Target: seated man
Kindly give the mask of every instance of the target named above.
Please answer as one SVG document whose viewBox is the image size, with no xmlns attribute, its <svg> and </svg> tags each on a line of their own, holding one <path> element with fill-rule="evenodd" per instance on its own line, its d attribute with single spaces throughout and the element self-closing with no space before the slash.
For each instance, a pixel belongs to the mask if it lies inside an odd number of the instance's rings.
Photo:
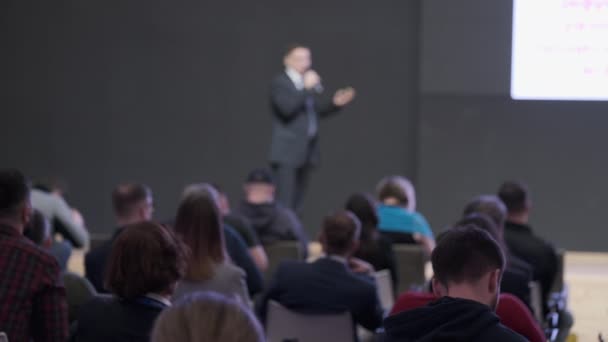
<svg viewBox="0 0 608 342">
<path fill-rule="evenodd" d="M 255 169 L 248 176 L 244 187 L 245 197 L 238 207 L 235 211 L 249 220 L 261 240 L 263 245 L 268 245 L 278 241 L 284 240 L 299 241 L 301 245 L 301 252 L 306 255 L 308 242 L 303 230 L 302 224 L 293 211 L 276 201 L 275 196 L 276 188 L 274 179 L 271 172 L 265 169 Z"/>
<path fill-rule="evenodd" d="M 258 310 L 263 320 L 266 316 L 266 308 L 269 300 L 273 300 L 294 311 L 306 313 L 337 313 L 347 311 L 351 313 L 354 323 L 362 326 L 369 330 L 374 331 L 379 327 L 382 321 L 382 310 L 377 296 L 375 283 L 367 275 L 359 273 L 373 272 L 373 268 L 368 264 L 350 257 L 358 246 L 358 241 L 361 228 L 358 219 L 351 213 L 347 211 L 342 211 L 325 218 L 321 233 L 320 240 L 326 256 L 312 263 L 293 261 L 288 261 L 281 264 L 276 273 L 269 289 L 260 303 Z"/>
<path fill-rule="evenodd" d="M 14 170 L 0 170 L 0 332 L 6 333 L 9 341 L 66 341 L 68 337 L 68 315 L 64 289 L 61 278 L 61 273 L 58 263 L 52 255 L 35 245 L 23 235 L 25 225 L 28 223 L 31 211 L 29 183 L 20 171 Z"/>
<path fill-rule="evenodd" d="M 432 282 L 434 294 L 440 299 L 420 308 L 399 313 L 386 319 L 384 323 L 387 341 L 528 341 L 502 324 L 494 311 L 498 303 L 500 288 L 500 281 L 505 265 L 505 259 L 500 246 L 488 233 L 472 226 L 452 228 L 440 235 L 431 257 L 434 274 Z"/>
<path fill-rule="evenodd" d="M 112 193 L 112 200 L 118 228 L 116 228 L 111 238 L 98 247 L 87 253 L 85 257 L 85 275 L 99 293 L 107 293 L 103 282 L 107 261 L 114 241 L 126 225 L 137 223 L 151 219 L 153 211 L 153 200 L 151 190 L 145 185 L 140 184 L 126 183 L 116 187 Z"/>
</svg>

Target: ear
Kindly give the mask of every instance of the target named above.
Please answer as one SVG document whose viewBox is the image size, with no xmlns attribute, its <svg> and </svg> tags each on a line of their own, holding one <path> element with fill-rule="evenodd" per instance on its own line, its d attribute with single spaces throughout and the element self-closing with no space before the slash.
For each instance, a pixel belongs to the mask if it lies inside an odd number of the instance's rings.
<svg viewBox="0 0 608 342">
<path fill-rule="evenodd" d="M 432 279 L 433 295 L 434 293 L 435 297 L 440 298 L 447 295 L 447 290 L 434 276 Z"/>
<path fill-rule="evenodd" d="M 490 273 L 490 275 L 488 278 L 488 291 L 493 294 L 495 293 L 499 293 L 500 291 L 500 279 L 501 271 L 500 269 L 496 269 Z"/>
</svg>

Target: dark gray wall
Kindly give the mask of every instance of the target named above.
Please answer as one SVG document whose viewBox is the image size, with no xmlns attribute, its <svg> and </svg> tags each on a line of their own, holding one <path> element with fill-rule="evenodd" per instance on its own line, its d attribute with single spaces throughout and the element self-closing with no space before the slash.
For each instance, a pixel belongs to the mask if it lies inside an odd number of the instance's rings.
<svg viewBox="0 0 608 342">
<path fill-rule="evenodd" d="M 437 0 L 424 0 L 422 13 L 421 90 L 419 139 L 418 190 L 420 194 L 420 209 L 430 220 L 436 231 L 455 221 L 467 201 L 479 193 L 494 193 L 501 182 L 508 179 L 519 179 L 528 183 L 533 196 L 532 223 L 540 234 L 553 240 L 558 246 L 570 249 L 608 251 L 605 222 L 601 213 L 608 187 L 605 171 L 608 166 L 608 155 L 604 152 L 608 139 L 604 131 L 608 124 L 608 102 L 574 102 L 512 101 L 509 96 L 511 25 L 511 1 L 464 0 L 456 2 Z"/>
<path fill-rule="evenodd" d="M 415 173 L 418 75 L 419 1 L 390 1 L 379 3 L 343 1 L 310 1 L 305 4 L 277 0 L 260 4 L 249 1 L 229 2 L 143 1 L 58 1 L 9 0 L 0 5 L 1 35 L 0 80 L 2 127 L 0 142 L 2 165 L 20 167 L 34 178 L 58 174 L 70 182 L 70 201 L 80 207 L 94 233 L 108 233 L 113 226 L 109 195 L 113 186 L 122 181 L 145 181 L 155 190 L 158 218 L 172 217 L 182 187 L 189 182 L 211 180 L 222 184 L 235 199 L 240 193 L 240 182 L 250 168 L 265 165 L 270 133 L 267 87 L 270 78 L 281 69 L 281 51 L 286 44 L 296 40 L 311 45 L 316 67 L 323 77 L 327 90 L 344 85 L 354 85 L 360 96 L 342 115 L 326 122 L 322 128 L 323 165 L 314 175 L 304 214 L 309 231 L 315 231 L 322 214 L 341 205 L 351 190 L 370 190 L 380 177 L 388 173 Z"/>
</svg>

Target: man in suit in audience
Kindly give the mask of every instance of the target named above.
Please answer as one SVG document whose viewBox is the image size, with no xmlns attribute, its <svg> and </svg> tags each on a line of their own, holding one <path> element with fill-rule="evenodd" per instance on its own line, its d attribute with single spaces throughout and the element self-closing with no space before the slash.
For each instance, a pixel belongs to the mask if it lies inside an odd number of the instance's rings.
<svg viewBox="0 0 608 342">
<path fill-rule="evenodd" d="M 528 341 L 526 339 L 501 324 L 499 318 L 495 313 L 500 291 L 500 281 L 505 265 L 505 259 L 500 245 L 485 231 L 470 225 L 450 229 L 439 236 L 431 257 L 434 274 L 433 281 L 433 292 L 439 299 L 423 307 L 407 311 L 388 317 L 384 322 L 386 341 L 452 341 L 483 342 L 481 341 L 511 342 Z"/>
<path fill-rule="evenodd" d="M 98 247 L 87 253 L 85 257 L 85 275 L 99 293 L 107 293 L 103 282 L 107 261 L 114 241 L 126 225 L 137 223 L 151 219 L 154 210 L 152 192 L 148 186 L 142 184 L 130 183 L 125 183 L 117 186 L 112 193 L 112 200 L 117 226 L 111 238 Z"/>
<path fill-rule="evenodd" d="M 59 264 L 53 256 L 23 236 L 24 230 L 29 221 L 32 210 L 30 199 L 30 189 L 29 182 L 21 172 L 9 168 L 9 170 L 0 170 L 0 332 L 6 333 L 9 341 L 50 341 L 65 342 L 68 337 L 68 315 L 65 294 Z"/>
<path fill-rule="evenodd" d="M 320 241 L 326 255 L 313 263 L 293 261 L 284 262 L 279 266 L 268 291 L 264 296 L 258 308 L 261 317 L 265 320 L 268 301 L 273 300 L 294 311 L 306 313 L 338 313 L 346 311 L 351 313 L 354 323 L 360 325 L 369 330 L 374 331 L 380 326 L 383 314 L 376 290 L 376 286 L 370 275 L 373 271 L 373 266 L 351 257 L 358 245 L 361 226 L 359 221 L 351 212 L 341 211 L 325 218 L 320 237 Z"/>
<path fill-rule="evenodd" d="M 544 299 L 550 291 L 558 270 L 558 259 L 556 251 L 551 243 L 534 234 L 533 230 L 528 223 L 531 206 L 531 200 L 527 189 L 524 184 L 517 182 L 506 182 L 499 187 L 498 195 L 505 205 L 508 211 L 508 215 L 505 226 L 504 237 L 508 247 L 511 252 L 529 263 L 534 267 L 535 275 L 535 279 L 540 282 Z"/>
<path fill-rule="evenodd" d="M 337 90 L 330 100 L 320 98 L 323 91 L 320 77 L 317 72 L 311 69 L 312 64 L 311 53 L 308 47 L 298 44 L 292 44 L 286 49 L 283 59 L 285 70 L 275 77 L 272 82 L 270 92 L 271 107 L 273 116 L 273 128 L 270 152 L 270 162 L 276 173 L 278 180 L 280 201 L 289 208 L 299 211 L 311 171 L 319 162 L 319 148 L 318 143 L 319 119 L 330 115 L 349 103 L 355 98 L 355 90 L 350 87 Z"/>
</svg>

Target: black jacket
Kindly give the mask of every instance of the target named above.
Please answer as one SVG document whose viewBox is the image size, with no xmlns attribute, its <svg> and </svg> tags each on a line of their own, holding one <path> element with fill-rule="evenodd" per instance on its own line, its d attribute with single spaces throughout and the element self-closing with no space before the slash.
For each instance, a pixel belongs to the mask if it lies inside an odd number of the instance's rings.
<svg viewBox="0 0 608 342">
<path fill-rule="evenodd" d="M 497 315 L 486 305 L 470 300 L 444 297 L 424 307 L 399 313 L 384 320 L 384 324 L 386 335 L 386 341 L 399 341 L 406 342 L 413 341 L 428 342 L 432 341 L 469 342 L 512 342 L 527 341 L 526 339 L 501 324 Z"/>
<path fill-rule="evenodd" d="M 289 165 L 299 167 L 305 164 L 317 164 L 319 160 L 319 153 L 318 140 L 314 137 L 308 137 L 309 121 L 307 109 L 307 101 L 314 101 L 314 113 L 317 117 L 324 117 L 339 110 L 331 101 L 324 100 L 313 91 L 305 90 L 298 90 L 285 71 L 273 79 L 270 91 L 270 99 L 273 116 L 273 128 L 270 152 L 270 161 L 273 163 Z"/>
<path fill-rule="evenodd" d="M 85 276 L 95 288 L 98 293 L 108 293 L 104 287 L 104 277 L 106 266 L 112 247 L 114 241 L 121 232 L 123 228 L 117 228 L 111 238 L 96 248 L 88 252 L 85 256 Z"/>
</svg>

